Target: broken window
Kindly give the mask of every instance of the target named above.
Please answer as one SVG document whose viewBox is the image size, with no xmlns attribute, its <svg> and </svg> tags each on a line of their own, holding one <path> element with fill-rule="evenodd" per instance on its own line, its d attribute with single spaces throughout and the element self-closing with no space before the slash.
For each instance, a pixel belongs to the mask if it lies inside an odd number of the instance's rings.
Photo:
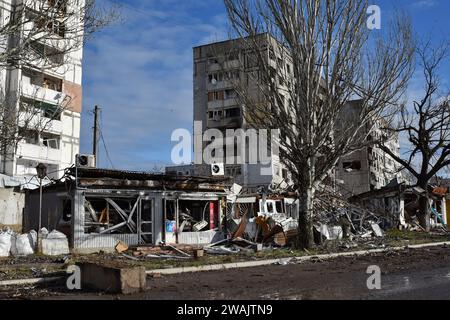
<svg viewBox="0 0 450 320">
<path fill-rule="evenodd" d="M 54 149 L 59 149 L 60 147 L 60 137 L 57 135 L 52 134 L 48 133 L 41 133 L 41 142 L 43 146 Z"/>
<path fill-rule="evenodd" d="M 234 61 L 239 60 L 239 52 L 237 51 L 233 51 L 235 52 L 231 52 L 229 55 L 228 54 L 227 61 Z"/>
<path fill-rule="evenodd" d="M 232 89 L 230 89 L 225 91 L 225 95 L 224 99 L 232 99 L 237 98 L 237 94 L 236 90 Z"/>
<path fill-rule="evenodd" d="M 31 130 L 26 130 L 22 128 L 20 128 L 19 131 L 19 136 L 22 137 L 22 141 L 27 144 L 38 145 L 39 143 L 39 135 L 37 131 Z"/>
<path fill-rule="evenodd" d="M 209 119 L 212 120 L 216 121 L 220 121 L 222 120 L 223 112 L 222 110 L 218 110 L 214 111 L 210 111 L 209 114 Z"/>
<path fill-rule="evenodd" d="M 277 201 L 275 202 L 276 208 L 277 213 L 284 213 L 283 205 L 281 201 Z"/>
<path fill-rule="evenodd" d="M 225 118 L 233 118 L 240 117 L 240 108 L 231 108 L 233 109 L 229 109 L 225 110 Z"/>
<path fill-rule="evenodd" d="M 273 203 L 271 202 L 267 202 L 267 209 L 268 213 L 275 213 Z"/>
<path fill-rule="evenodd" d="M 362 165 L 361 161 L 354 161 L 352 162 L 344 162 L 343 165 L 344 170 L 353 171 L 360 171 L 362 169 Z"/>
<path fill-rule="evenodd" d="M 58 92 L 62 92 L 62 81 L 61 79 L 57 79 L 49 76 L 44 76 L 42 87 L 44 88 L 53 90 Z"/>
<path fill-rule="evenodd" d="M 140 209 L 139 206 L 140 201 L 138 197 L 126 198 L 92 196 L 87 196 L 85 199 L 84 210 L 85 208 L 85 233 L 90 234 L 136 234 L 141 231 L 141 227 L 138 223 L 138 221 L 146 221 L 140 218 L 138 214 L 142 214 L 145 219 L 148 218 L 149 211 L 145 204 Z M 148 226 L 146 224 L 143 228 L 145 232 L 148 230 Z"/>
<path fill-rule="evenodd" d="M 186 201 L 179 201 L 179 233 L 186 232 L 197 232 L 209 230 L 210 224 L 210 201 Z M 214 218 L 217 220 L 218 216 Z"/>
<path fill-rule="evenodd" d="M 210 65 L 219 64 L 219 60 L 216 58 L 211 58 L 209 59 L 208 60 L 208 64 Z"/>
</svg>

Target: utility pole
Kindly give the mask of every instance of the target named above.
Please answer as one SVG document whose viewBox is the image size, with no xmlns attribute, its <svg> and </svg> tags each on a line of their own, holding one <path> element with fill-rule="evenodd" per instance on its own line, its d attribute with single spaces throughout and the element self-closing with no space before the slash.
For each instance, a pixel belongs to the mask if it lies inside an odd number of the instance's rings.
<svg viewBox="0 0 450 320">
<path fill-rule="evenodd" d="M 94 118 L 93 137 L 93 153 L 95 160 L 95 167 L 97 167 L 98 146 L 98 144 L 99 126 L 98 121 L 100 108 L 97 106 L 95 106 L 94 111 Z"/>
</svg>

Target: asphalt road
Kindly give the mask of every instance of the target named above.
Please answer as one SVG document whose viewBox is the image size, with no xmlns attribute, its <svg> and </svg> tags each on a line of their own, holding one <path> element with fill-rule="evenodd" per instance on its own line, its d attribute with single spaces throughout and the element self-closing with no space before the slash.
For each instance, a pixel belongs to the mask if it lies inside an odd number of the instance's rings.
<svg viewBox="0 0 450 320">
<path fill-rule="evenodd" d="M 148 279 L 148 287 L 145 292 L 130 296 L 100 295 L 96 293 L 70 293 L 62 288 L 21 289 L 14 288 L 15 297 L 29 299 L 88 300 L 132 299 L 138 300 L 327 300 L 418 299 L 422 300 L 433 299 L 450 299 L 450 248 L 444 247 L 394 252 L 360 257 L 352 257 L 323 261 L 317 260 L 299 264 L 278 265 L 222 271 L 184 274 Z M 367 281 L 370 275 L 366 273 L 369 266 L 379 266 L 381 273 L 381 290 L 368 290 Z"/>
<path fill-rule="evenodd" d="M 347 299 L 356 300 L 379 299 L 450 299 L 450 248 L 431 248 L 419 250 L 407 250 L 403 252 L 392 252 L 384 254 L 361 257 L 343 258 L 327 261 L 318 261 L 299 264 L 290 264 L 283 266 L 273 266 L 245 269 L 181 275 L 158 278 L 149 280 L 149 291 L 131 298 L 138 299 L 188 299 L 192 300 L 201 299 L 248 300 L 286 300 Z M 368 290 L 367 281 L 371 274 L 367 273 L 369 266 L 379 266 L 381 273 L 381 290 Z"/>
</svg>

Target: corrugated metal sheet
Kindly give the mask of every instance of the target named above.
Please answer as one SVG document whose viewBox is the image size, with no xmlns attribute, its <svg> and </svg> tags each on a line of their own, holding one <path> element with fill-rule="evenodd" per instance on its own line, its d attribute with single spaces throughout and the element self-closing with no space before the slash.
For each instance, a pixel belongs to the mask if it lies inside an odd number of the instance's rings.
<svg viewBox="0 0 450 320">
<path fill-rule="evenodd" d="M 84 235 L 77 238 L 74 243 L 74 249 L 78 250 L 89 249 L 94 249 L 98 250 L 105 249 L 113 249 L 120 240 L 130 246 L 135 246 L 140 244 L 138 235 L 134 234 L 119 234 L 117 235 Z"/>
<path fill-rule="evenodd" d="M 199 244 L 200 245 L 204 245 L 214 243 L 222 240 L 225 239 L 225 235 L 221 232 L 215 231 L 207 231 L 203 232 L 184 232 L 179 235 L 179 244 L 195 245 Z"/>
</svg>

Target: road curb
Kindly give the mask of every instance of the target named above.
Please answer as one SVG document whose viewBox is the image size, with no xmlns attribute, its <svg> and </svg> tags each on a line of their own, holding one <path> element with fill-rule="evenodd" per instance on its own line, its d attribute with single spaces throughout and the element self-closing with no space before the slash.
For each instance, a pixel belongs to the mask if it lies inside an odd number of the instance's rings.
<svg viewBox="0 0 450 320">
<path fill-rule="evenodd" d="M 299 263 L 318 259 L 319 260 L 328 260 L 341 257 L 362 256 L 377 253 L 382 253 L 392 251 L 401 251 L 407 249 L 417 249 L 442 246 L 450 244 L 448 242 L 441 242 L 437 243 L 432 243 L 389 248 L 358 251 L 319 255 L 314 255 L 299 257 L 285 258 L 265 260 L 258 261 L 242 262 L 224 264 L 208 265 L 196 267 L 187 267 L 164 269 L 147 270 L 146 274 L 151 276 L 156 274 L 163 275 L 171 275 L 187 273 L 191 273 L 226 270 L 255 267 L 278 264 L 282 265 L 293 260 Z"/>
<path fill-rule="evenodd" d="M 432 243 L 389 248 L 339 253 L 319 255 L 313 255 L 301 257 L 283 258 L 257 261 L 241 262 L 224 264 L 208 265 L 196 267 L 186 267 L 166 269 L 162 269 L 146 270 L 147 275 L 161 274 L 159 275 L 171 275 L 187 273 L 192 273 L 235 269 L 264 266 L 278 264 L 283 265 L 293 260 L 299 263 L 317 259 L 320 260 L 327 260 L 341 257 L 362 256 L 370 254 L 387 252 L 392 251 L 401 251 L 408 248 L 413 249 L 417 249 L 442 246 L 450 244 L 450 242 L 442 242 L 438 243 Z M 0 281 L 0 286 L 8 286 L 29 285 L 51 283 L 65 280 L 65 277 L 54 277 L 50 278 L 43 278 L 25 279 Z"/>
<path fill-rule="evenodd" d="M 42 284 L 60 281 L 62 281 L 66 278 L 60 277 L 53 277 L 51 278 L 44 278 L 24 279 L 14 280 L 0 281 L 0 286 L 10 286 L 25 285 Z"/>
</svg>

